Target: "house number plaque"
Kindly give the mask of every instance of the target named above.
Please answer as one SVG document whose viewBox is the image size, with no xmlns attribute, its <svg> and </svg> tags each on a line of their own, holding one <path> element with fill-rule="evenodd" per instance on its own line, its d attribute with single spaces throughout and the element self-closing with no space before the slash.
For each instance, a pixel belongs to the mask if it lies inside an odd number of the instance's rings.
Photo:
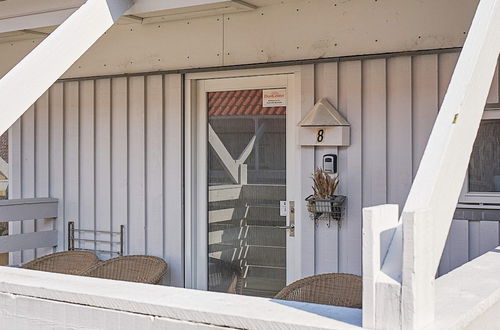
<svg viewBox="0 0 500 330">
<path fill-rule="evenodd" d="M 299 127 L 299 142 L 301 146 L 348 146 L 350 143 L 349 139 L 350 135 L 350 127 L 342 126 L 344 127 Z"/>
</svg>

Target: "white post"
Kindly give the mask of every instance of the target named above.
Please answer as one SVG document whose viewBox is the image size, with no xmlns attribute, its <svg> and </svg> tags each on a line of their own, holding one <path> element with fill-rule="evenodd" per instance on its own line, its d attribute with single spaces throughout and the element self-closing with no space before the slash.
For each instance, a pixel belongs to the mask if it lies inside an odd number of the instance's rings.
<svg viewBox="0 0 500 330">
<path fill-rule="evenodd" d="M 0 80 L 0 134 L 1 135 L 59 78 L 112 26 L 133 3 L 133 0 L 89 0 L 74 13 L 9 72 Z"/>
<path fill-rule="evenodd" d="M 398 205 L 382 205 L 363 209 L 363 306 L 362 310 L 363 316 L 363 327 L 368 328 L 377 329 L 377 323 L 382 323 L 386 326 L 388 322 L 382 321 L 386 317 L 398 317 L 400 313 L 399 298 L 400 287 L 399 283 L 394 283 L 392 292 L 396 292 L 396 297 L 390 297 L 381 304 L 381 297 L 377 294 L 378 286 L 392 285 L 380 278 L 384 276 L 380 271 L 381 267 L 386 255 L 388 247 L 398 223 L 399 211 Z M 396 324 L 400 324 L 399 319 L 392 322 Z"/>
<path fill-rule="evenodd" d="M 414 212 L 406 212 L 402 214 L 403 230 L 403 268 L 402 273 L 401 314 L 402 329 L 420 329 L 432 323 L 434 319 L 435 305 L 435 294 L 434 290 L 435 276 L 435 271 L 432 264 L 433 263 L 434 251 L 432 243 L 433 231 L 433 219 L 430 212 L 426 211 L 418 211 Z"/>
</svg>

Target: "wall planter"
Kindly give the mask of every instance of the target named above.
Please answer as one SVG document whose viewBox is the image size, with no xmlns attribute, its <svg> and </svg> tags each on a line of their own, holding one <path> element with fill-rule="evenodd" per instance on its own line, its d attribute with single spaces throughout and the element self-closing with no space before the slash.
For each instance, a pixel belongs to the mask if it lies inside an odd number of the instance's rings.
<svg viewBox="0 0 500 330">
<path fill-rule="evenodd" d="M 328 199 L 323 199 L 315 198 L 314 195 L 310 195 L 310 196 L 306 198 L 308 211 L 310 212 L 312 218 L 317 225 L 319 220 L 328 221 L 327 226 L 329 227 L 332 221 L 337 221 L 340 227 L 340 222 L 343 218 L 345 207 L 344 207 L 346 196 L 340 195 L 336 195 L 332 196 Z"/>
</svg>

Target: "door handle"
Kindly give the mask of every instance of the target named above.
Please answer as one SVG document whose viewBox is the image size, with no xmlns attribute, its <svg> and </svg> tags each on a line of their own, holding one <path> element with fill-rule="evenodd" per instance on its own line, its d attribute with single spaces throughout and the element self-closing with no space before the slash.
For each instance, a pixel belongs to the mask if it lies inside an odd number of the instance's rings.
<svg viewBox="0 0 500 330">
<path fill-rule="evenodd" d="M 295 205 L 294 201 L 289 201 L 288 210 L 288 217 L 289 225 L 285 226 L 275 226 L 275 228 L 280 229 L 289 230 L 289 236 L 294 238 L 295 234 Z"/>
<path fill-rule="evenodd" d="M 295 227 L 294 225 L 289 225 L 291 226 L 276 226 L 275 228 L 288 230 L 288 229 L 292 230 L 296 228 Z"/>
</svg>

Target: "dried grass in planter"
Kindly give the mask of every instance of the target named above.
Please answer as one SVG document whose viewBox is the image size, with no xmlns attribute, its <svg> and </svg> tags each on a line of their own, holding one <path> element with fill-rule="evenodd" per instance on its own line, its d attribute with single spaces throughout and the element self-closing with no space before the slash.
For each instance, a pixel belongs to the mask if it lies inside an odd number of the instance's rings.
<svg viewBox="0 0 500 330">
<path fill-rule="evenodd" d="M 313 186 L 314 198 L 319 199 L 329 199 L 334 195 L 338 185 L 339 181 L 337 176 L 332 178 L 329 174 L 322 169 L 318 168 L 313 174 L 313 177 L 312 177 L 314 185 Z"/>
</svg>

